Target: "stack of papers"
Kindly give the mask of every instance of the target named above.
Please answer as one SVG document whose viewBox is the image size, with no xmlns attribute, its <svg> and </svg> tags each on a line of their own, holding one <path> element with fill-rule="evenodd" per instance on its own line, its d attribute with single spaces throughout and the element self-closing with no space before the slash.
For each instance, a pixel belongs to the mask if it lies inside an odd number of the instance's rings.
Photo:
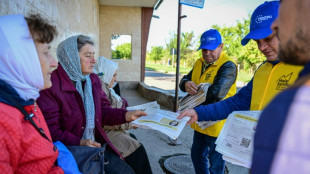
<svg viewBox="0 0 310 174">
<path fill-rule="evenodd" d="M 211 85 L 210 83 L 202 83 L 198 85 L 198 89 L 197 94 L 193 95 L 188 94 L 183 98 L 180 100 L 179 105 L 179 110 L 182 111 L 186 109 L 191 109 L 199 105 L 205 101 L 208 89 Z"/>
<path fill-rule="evenodd" d="M 130 111 L 139 110 L 144 111 L 149 108 L 158 109 L 160 109 L 160 105 L 155 101 L 153 102 L 151 102 L 143 104 L 130 107 L 126 107 L 127 110 Z"/>
<path fill-rule="evenodd" d="M 212 85 L 209 83 L 202 83 L 198 85 L 198 89 L 197 94 L 193 95 L 187 94 L 184 98 L 180 100 L 179 105 L 179 110 L 182 111 L 186 109 L 192 109 L 197 106 L 201 104 L 205 101 L 208 90 L 208 88 Z M 203 121 L 201 122 L 196 122 L 201 129 L 204 129 L 213 125 L 217 123 L 219 121 Z"/>
<path fill-rule="evenodd" d="M 233 164 L 239 165 L 247 168 L 251 168 L 251 163 L 253 151 L 253 141 L 257 123 L 260 115 L 262 111 L 235 111 L 230 114 L 227 119 L 221 132 L 216 141 L 216 149 L 219 153 L 223 154 L 223 159 Z"/>
<path fill-rule="evenodd" d="M 185 117 L 181 119 L 176 118 L 180 115 L 179 114 L 172 112 L 158 109 L 149 108 L 144 111 L 149 115 L 140 117 L 131 123 L 137 127 L 154 129 L 155 130 L 159 131 L 165 134 L 174 140 L 178 138 L 187 122 L 190 118 L 189 117 Z"/>
</svg>

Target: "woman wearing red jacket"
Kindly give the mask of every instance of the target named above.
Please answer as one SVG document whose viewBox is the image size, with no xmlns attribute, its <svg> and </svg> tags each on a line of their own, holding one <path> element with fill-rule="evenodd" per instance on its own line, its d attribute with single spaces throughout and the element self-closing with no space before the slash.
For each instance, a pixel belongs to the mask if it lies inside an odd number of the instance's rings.
<svg viewBox="0 0 310 174">
<path fill-rule="evenodd" d="M 33 15 L 26 19 L 21 15 L 0 16 L 0 115 L 0 169 L 1 173 L 21 173 L 25 174 L 44 173 L 64 173 L 60 167 L 54 166 L 58 153 L 51 140 L 51 136 L 43 116 L 35 101 L 39 96 L 39 91 L 51 87 L 50 75 L 52 71 L 57 65 L 56 61 L 51 55 L 49 51 L 49 44 L 53 39 L 56 33 L 55 28 L 46 22 L 37 15 Z M 14 100 L 26 111 L 25 116 L 16 108 Z M 34 123 L 45 132 L 45 138 L 34 128 Z M 33 123 L 25 119 L 26 114 L 32 116 Z"/>
</svg>

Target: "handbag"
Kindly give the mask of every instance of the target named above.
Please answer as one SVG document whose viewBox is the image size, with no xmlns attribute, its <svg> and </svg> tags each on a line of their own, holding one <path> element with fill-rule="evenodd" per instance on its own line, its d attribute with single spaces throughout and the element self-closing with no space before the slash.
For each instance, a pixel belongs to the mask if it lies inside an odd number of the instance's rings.
<svg viewBox="0 0 310 174">
<path fill-rule="evenodd" d="M 78 146 L 67 146 L 68 150 L 71 152 L 75 159 L 78 165 L 80 171 L 84 174 L 103 174 L 105 173 L 104 169 L 104 165 L 106 165 L 110 162 L 108 160 L 104 158 L 104 152 L 106 147 L 106 143 L 102 147 L 98 147 Z"/>
<path fill-rule="evenodd" d="M 54 144 L 57 147 L 59 154 L 57 158 L 58 166 L 62 168 L 64 172 L 64 174 L 82 174 L 79 170 L 78 166 L 74 157 L 72 154 L 65 145 L 61 142 L 59 141 L 54 142 Z"/>
</svg>

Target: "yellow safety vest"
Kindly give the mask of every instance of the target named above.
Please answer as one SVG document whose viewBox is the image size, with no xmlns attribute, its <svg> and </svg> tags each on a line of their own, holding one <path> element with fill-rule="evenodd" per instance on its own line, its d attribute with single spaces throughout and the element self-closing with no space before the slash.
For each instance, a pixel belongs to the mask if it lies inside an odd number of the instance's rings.
<svg viewBox="0 0 310 174">
<path fill-rule="evenodd" d="M 268 103 L 281 91 L 294 83 L 298 76 L 300 71 L 304 68 L 301 66 L 291 65 L 281 62 L 275 65 L 266 61 L 257 69 L 253 78 L 252 96 L 250 110 L 263 110 Z"/>
<path fill-rule="evenodd" d="M 201 74 L 202 69 L 204 62 L 205 61 L 203 57 L 199 59 L 196 61 L 192 72 L 192 76 L 191 78 L 193 82 L 197 85 L 201 83 L 205 83 L 207 82 L 213 84 L 214 79 L 217 74 L 218 71 L 221 66 L 228 61 L 230 61 L 227 55 L 222 52 L 221 56 L 219 58 L 215 63 L 211 65 L 204 71 L 202 75 Z M 209 127 L 202 130 L 196 123 L 191 124 L 191 127 L 195 130 L 199 132 L 210 136 L 217 137 L 219 134 L 226 120 L 227 119 L 223 120 L 222 120 L 215 124 Z M 236 92 L 236 80 L 234 83 L 227 94 L 224 99 L 233 96 Z"/>
</svg>

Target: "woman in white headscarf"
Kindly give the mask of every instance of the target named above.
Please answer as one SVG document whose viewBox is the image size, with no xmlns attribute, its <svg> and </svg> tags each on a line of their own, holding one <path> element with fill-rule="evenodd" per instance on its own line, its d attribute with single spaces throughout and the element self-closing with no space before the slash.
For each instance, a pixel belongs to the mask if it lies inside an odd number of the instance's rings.
<svg viewBox="0 0 310 174">
<path fill-rule="evenodd" d="M 0 16 L 0 112 L 0 173 L 63 173 L 62 169 L 54 164 L 58 155 L 58 151 L 53 144 L 50 133 L 40 109 L 35 102 L 39 95 L 39 91 L 51 87 L 50 75 L 53 68 L 57 67 L 56 61 L 51 55 L 49 49 L 49 44 L 53 39 L 56 34 L 56 29 L 45 21 L 38 15 L 32 15 L 25 20 L 24 16 L 19 15 Z M 35 124 L 39 128 L 41 133 L 35 128 Z M 16 108 L 20 104 L 20 110 Z M 20 111 L 24 110 L 24 114 Z"/>
<path fill-rule="evenodd" d="M 126 130 L 133 128 L 131 123 L 120 124 L 122 125 L 111 126 L 103 125 L 103 128 L 107 134 L 109 139 L 112 143 L 125 158 L 125 160 L 134 170 L 136 174 L 143 174 L 147 173 L 148 174 L 152 173 L 147 154 L 143 145 L 138 141 L 137 141 L 135 136 L 127 131 Z M 95 72 L 99 77 L 101 81 L 102 85 L 102 89 L 105 93 L 110 101 L 112 108 L 121 108 L 125 109 L 128 105 L 127 101 L 123 98 L 116 94 L 112 87 L 116 81 L 118 69 L 118 63 L 101 56 L 97 60 L 95 67 Z"/>
<path fill-rule="evenodd" d="M 128 105 L 127 101 L 123 98 L 122 98 L 114 91 L 113 87 L 116 82 L 117 75 L 118 69 L 118 63 L 115 62 L 106 58 L 101 56 L 97 60 L 97 62 L 95 66 L 95 72 L 99 77 L 101 81 L 102 85 L 102 88 L 109 99 L 111 104 L 111 107 L 116 108 L 126 108 Z"/>
</svg>

